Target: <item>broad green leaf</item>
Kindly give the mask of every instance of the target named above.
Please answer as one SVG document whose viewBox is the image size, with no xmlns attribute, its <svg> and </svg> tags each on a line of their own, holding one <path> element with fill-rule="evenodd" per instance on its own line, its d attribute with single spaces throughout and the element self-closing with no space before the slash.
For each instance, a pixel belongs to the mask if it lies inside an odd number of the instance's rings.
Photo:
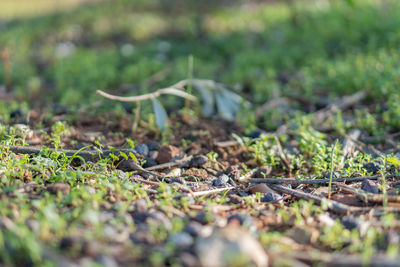
<svg viewBox="0 0 400 267">
<path fill-rule="evenodd" d="M 167 122 L 168 120 L 166 112 L 164 108 L 159 101 L 155 98 L 152 99 L 153 106 L 153 110 L 155 115 L 155 119 L 157 127 L 161 130 L 164 130 L 167 126 Z"/>
</svg>

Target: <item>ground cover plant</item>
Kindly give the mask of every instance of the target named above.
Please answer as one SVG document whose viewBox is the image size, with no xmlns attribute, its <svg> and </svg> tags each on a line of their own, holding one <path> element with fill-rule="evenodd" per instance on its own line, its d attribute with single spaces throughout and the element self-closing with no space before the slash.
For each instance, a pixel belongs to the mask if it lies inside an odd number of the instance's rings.
<svg viewBox="0 0 400 267">
<path fill-rule="evenodd" d="M 316 265 L 361 266 L 398 266 L 400 245 L 399 221 L 400 183 L 400 67 L 399 63 L 400 21 L 400 4 L 395 0 L 311 1 L 190 1 L 147 0 L 83 1 L 77 8 L 52 10 L 50 5 L 39 12 L 18 11 L 18 1 L 5 0 L 2 4 L 14 13 L 0 13 L 0 264 L 8 266 L 52 266 L 65 265 L 110 266 L 312 266 Z M 122 102 L 114 96 L 130 96 L 134 102 Z"/>
</svg>

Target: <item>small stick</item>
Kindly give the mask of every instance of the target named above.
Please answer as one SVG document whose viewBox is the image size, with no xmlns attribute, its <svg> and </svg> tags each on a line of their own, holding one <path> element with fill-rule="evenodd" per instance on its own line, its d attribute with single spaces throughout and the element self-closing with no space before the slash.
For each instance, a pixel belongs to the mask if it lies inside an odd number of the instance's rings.
<svg viewBox="0 0 400 267">
<path fill-rule="evenodd" d="M 251 179 L 249 178 L 256 173 L 257 169 L 254 169 L 241 176 L 238 180 L 239 182 L 243 182 L 247 181 L 252 182 L 252 180 L 255 178 Z M 264 179 L 262 178 L 256 178 L 259 179 Z"/>
<path fill-rule="evenodd" d="M 334 184 L 343 190 L 343 191 L 348 192 L 354 194 L 361 200 L 367 203 L 370 202 L 376 202 L 381 203 L 385 201 L 392 202 L 400 202 L 400 196 L 396 196 L 380 194 L 376 194 L 370 193 L 361 189 L 358 189 L 354 188 L 341 184 L 337 183 Z"/>
<path fill-rule="evenodd" d="M 253 183 L 258 183 L 279 184 L 325 184 L 329 183 L 329 179 L 309 179 L 287 178 L 252 178 L 248 180 L 248 182 Z M 344 178 L 336 178 L 332 179 L 332 182 L 357 182 L 370 179 L 371 180 L 375 180 L 379 179 L 382 175 L 377 175 L 373 176 L 354 177 Z M 390 175 L 386 178 L 400 177 L 400 175 Z"/>
<path fill-rule="evenodd" d="M 400 212 L 400 207 L 377 207 L 379 208 L 372 207 L 355 207 L 344 204 L 333 200 L 325 199 L 327 201 L 329 209 L 340 214 L 346 214 L 354 212 L 371 212 L 370 215 L 375 216 L 380 216 L 388 212 L 396 212 L 396 213 Z M 271 189 L 272 189 L 278 192 L 287 194 L 306 200 L 314 200 L 316 204 L 322 204 L 323 199 L 317 196 L 302 192 L 292 189 L 279 185 L 270 185 Z"/>
<path fill-rule="evenodd" d="M 186 163 L 192 159 L 192 156 L 187 156 L 179 160 L 177 160 L 173 162 L 169 162 L 157 165 L 151 167 L 145 168 L 143 169 L 150 171 L 162 169 L 167 169 L 173 167 L 182 165 Z"/>
<path fill-rule="evenodd" d="M 339 110 L 343 110 L 359 102 L 364 99 L 367 95 L 367 91 L 360 91 L 350 96 L 346 96 L 335 102 L 329 105 L 325 108 L 314 113 L 315 117 L 315 123 L 317 124 L 321 124 L 329 117 L 333 115 L 339 111 Z"/>
<path fill-rule="evenodd" d="M 231 186 L 229 187 L 227 187 L 215 189 L 203 191 L 193 192 L 189 194 L 193 196 L 196 197 L 203 196 L 207 195 L 214 194 L 229 190 L 235 189 L 237 187 Z"/>
<path fill-rule="evenodd" d="M 300 198 L 306 200 L 314 200 L 316 204 L 321 204 L 323 200 L 323 199 L 317 196 L 302 192 L 292 189 L 279 185 L 271 185 L 270 188 L 281 193 L 289 194 L 298 198 Z M 339 202 L 327 199 L 324 199 L 329 203 L 328 208 L 331 209 L 331 210 L 341 214 L 346 214 L 350 212 L 364 211 L 363 210 L 362 208 L 354 207 L 349 206 Z"/>
</svg>

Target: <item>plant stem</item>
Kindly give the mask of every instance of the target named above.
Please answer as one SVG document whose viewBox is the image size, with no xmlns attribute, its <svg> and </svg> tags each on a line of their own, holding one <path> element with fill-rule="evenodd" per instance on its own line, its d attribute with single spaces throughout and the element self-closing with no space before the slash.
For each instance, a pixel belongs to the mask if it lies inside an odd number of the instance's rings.
<svg viewBox="0 0 400 267">
<path fill-rule="evenodd" d="M 332 182 L 334 167 L 334 155 L 337 143 L 339 143 L 338 142 L 337 138 L 332 149 L 331 154 L 331 162 L 330 175 L 328 187 L 328 199 L 331 199 L 331 192 Z"/>
</svg>

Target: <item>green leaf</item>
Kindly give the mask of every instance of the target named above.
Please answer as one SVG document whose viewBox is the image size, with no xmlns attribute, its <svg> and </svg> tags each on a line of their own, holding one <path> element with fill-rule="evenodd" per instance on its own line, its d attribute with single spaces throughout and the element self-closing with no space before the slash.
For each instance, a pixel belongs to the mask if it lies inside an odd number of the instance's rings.
<svg viewBox="0 0 400 267">
<path fill-rule="evenodd" d="M 203 102 L 202 109 L 203 114 L 205 117 L 209 117 L 213 115 L 214 111 L 214 98 L 213 93 L 212 93 L 210 88 L 197 84 L 193 84 L 194 88 L 196 88 L 200 93 L 202 97 Z"/>
<path fill-rule="evenodd" d="M 159 101 L 155 98 L 152 99 L 153 106 L 153 110 L 155 115 L 155 119 L 157 127 L 161 130 L 164 130 L 167 126 L 168 118 L 166 112 L 164 108 Z"/>
</svg>

